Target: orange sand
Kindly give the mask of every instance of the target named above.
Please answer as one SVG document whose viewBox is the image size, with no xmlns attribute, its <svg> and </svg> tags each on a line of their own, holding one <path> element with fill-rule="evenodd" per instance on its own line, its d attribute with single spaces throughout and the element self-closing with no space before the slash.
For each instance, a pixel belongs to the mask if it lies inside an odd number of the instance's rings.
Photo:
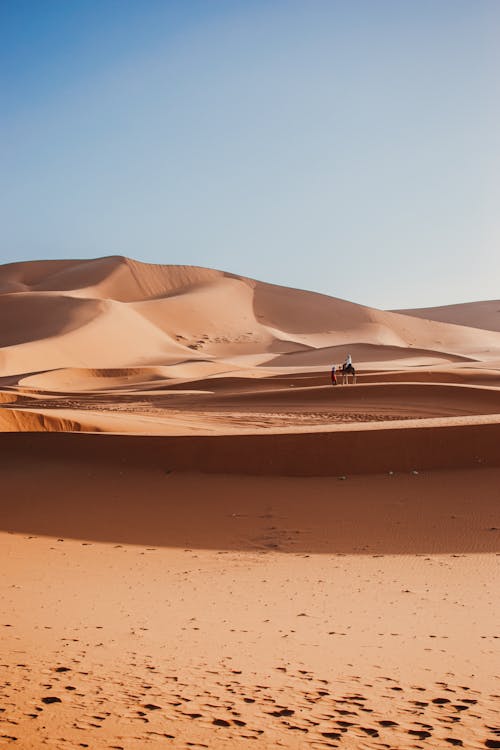
<svg viewBox="0 0 500 750">
<path fill-rule="evenodd" d="M 498 600 L 500 443 L 500 336 L 496 302 L 392 313 L 205 269 L 146 265 L 118 257 L 91 261 L 55 261 L 0 265 L 0 539 L 0 746 L 139 750 L 144 747 L 379 748 L 499 747 Z M 330 387 L 329 365 L 340 362 L 350 350 L 359 373 L 357 385 Z"/>
</svg>

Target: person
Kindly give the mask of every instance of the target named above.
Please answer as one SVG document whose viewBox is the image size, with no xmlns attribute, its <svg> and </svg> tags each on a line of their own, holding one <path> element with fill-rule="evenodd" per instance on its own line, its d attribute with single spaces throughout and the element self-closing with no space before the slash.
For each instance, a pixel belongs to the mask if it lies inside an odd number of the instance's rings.
<svg viewBox="0 0 500 750">
<path fill-rule="evenodd" d="M 356 381 L 356 372 L 354 367 L 352 363 L 352 359 L 350 353 L 348 353 L 344 362 L 342 366 L 343 383 L 348 382 L 348 376 L 350 373 L 353 377 L 353 383 L 357 382 Z"/>
<path fill-rule="evenodd" d="M 336 370 L 336 365 L 332 365 L 331 372 L 331 378 L 332 386 L 333 386 L 337 385 Z"/>
<path fill-rule="evenodd" d="M 350 353 L 348 353 L 345 361 L 343 365 L 343 369 L 347 371 L 349 371 L 352 367 L 352 359 Z"/>
</svg>

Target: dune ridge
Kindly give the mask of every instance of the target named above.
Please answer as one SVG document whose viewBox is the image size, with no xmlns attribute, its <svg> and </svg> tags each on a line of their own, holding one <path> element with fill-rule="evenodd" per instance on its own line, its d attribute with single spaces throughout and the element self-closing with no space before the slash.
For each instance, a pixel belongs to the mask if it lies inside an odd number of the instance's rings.
<svg viewBox="0 0 500 750">
<path fill-rule="evenodd" d="M 300 434 L 330 432 L 361 423 L 378 427 L 398 420 L 406 422 L 404 435 L 417 434 L 419 420 L 439 419 L 439 430 L 449 426 L 451 435 L 458 417 L 489 417 L 500 414 L 499 393 L 500 333 L 490 319 L 495 313 L 495 302 L 468 306 L 467 325 L 457 325 L 457 320 L 435 321 L 408 311 L 388 312 L 316 293 L 279 286 L 208 268 L 145 264 L 117 255 L 93 260 L 41 261 L 0 265 L 0 385 L 10 403 L 3 405 L 2 429 L 11 431 L 77 431 L 133 434 L 221 436 L 267 432 Z M 358 383 L 348 388 L 329 386 L 329 365 L 342 360 L 349 349 L 358 369 Z"/>
<path fill-rule="evenodd" d="M 500 300 L 489 300 L 425 308 L 419 308 L 404 310 L 394 310 L 393 312 L 399 313 L 421 318 L 475 328 L 496 331 L 500 331 Z"/>
<path fill-rule="evenodd" d="M 92 435 L 81 432 L 99 432 L 106 420 L 96 419 L 92 428 L 92 415 L 87 416 L 87 428 L 64 414 L 60 419 L 40 412 L 6 410 L 0 411 L 0 419 L 5 413 L 3 430 L 9 432 L 9 420 L 15 420 L 9 435 L 0 436 L 4 454 L 33 451 L 41 458 L 56 455 L 62 461 L 78 456 L 93 460 L 159 468 L 168 471 L 258 475 L 309 476 L 340 476 L 359 474 L 418 471 L 442 468 L 500 466 L 498 447 L 500 424 L 497 416 L 458 417 L 453 420 L 425 419 L 412 421 L 375 422 L 368 425 L 343 424 L 333 427 L 272 429 L 260 432 L 240 430 L 226 434 L 215 434 L 194 429 L 190 432 L 166 434 L 154 435 L 154 423 L 146 424 L 152 434 Z M 49 431 L 51 435 L 38 434 Z"/>
<path fill-rule="evenodd" d="M 434 321 L 371 308 L 316 293 L 290 289 L 210 269 L 187 266 L 151 265 L 115 256 L 86 261 L 37 261 L 0 266 L 0 375 L 73 367 L 102 368 L 116 367 L 163 366 L 191 359 L 226 360 L 236 365 L 240 359 L 244 367 L 253 364 L 284 365 L 289 354 L 295 354 L 288 364 L 325 366 L 341 352 L 336 347 L 355 346 L 359 363 L 386 362 L 396 347 L 396 360 L 413 348 L 415 361 L 440 362 L 473 360 L 484 361 L 500 358 L 500 332 Z"/>
</svg>

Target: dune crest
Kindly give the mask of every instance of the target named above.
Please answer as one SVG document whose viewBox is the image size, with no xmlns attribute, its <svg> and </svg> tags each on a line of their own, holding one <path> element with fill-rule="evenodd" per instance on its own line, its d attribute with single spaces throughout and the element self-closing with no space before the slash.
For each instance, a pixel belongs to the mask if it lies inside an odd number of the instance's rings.
<svg viewBox="0 0 500 750">
<path fill-rule="evenodd" d="M 393 311 L 414 317 L 443 322 L 463 326 L 500 332 L 500 300 L 490 300 L 434 307 L 403 310 L 399 310 Z"/>
<path fill-rule="evenodd" d="M 500 359 L 500 332 L 485 320 L 487 310 L 476 322 L 481 329 L 430 320 L 421 316 L 388 312 L 311 292 L 283 287 L 207 268 L 147 264 L 117 256 L 89 260 L 71 261 L 36 261 L 0 266 L 0 377 L 65 368 L 105 369 L 110 368 L 164 367 L 190 360 L 224 361 L 243 366 L 327 366 L 333 356 L 343 358 L 342 349 L 354 348 L 358 363 L 367 366 L 387 362 L 396 351 L 396 360 L 412 359 L 412 364 L 435 364 L 471 360 L 482 362 Z"/>
<path fill-rule="evenodd" d="M 500 331 L 495 330 L 496 303 L 476 303 L 481 314 L 467 318 L 467 326 L 377 309 L 317 293 L 283 287 L 208 268 L 146 264 L 115 255 L 93 260 L 43 261 L 0 265 L 0 383 L 5 392 L 2 429 L 12 431 L 79 431 L 168 436 L 306 433 L 331 432 L 358 423 L 382 424 L 405 420 L 405 435 L 416 429 L 416 419 L 454 420 L 459 417 L 494 420 L 499 408 Z M 332 362 L 341 362 L 350 350 L 359 373 L 356 390 L 331 389 L 329 372 Z"/>
</svg>

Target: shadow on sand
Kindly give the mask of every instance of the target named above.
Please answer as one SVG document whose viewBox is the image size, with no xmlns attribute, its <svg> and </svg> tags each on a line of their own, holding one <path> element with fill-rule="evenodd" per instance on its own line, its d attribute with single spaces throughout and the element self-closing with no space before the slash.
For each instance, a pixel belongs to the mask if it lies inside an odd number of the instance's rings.
<svg viewBox="0 0 500 750">
<path fill-rule="evenodd" d="M 149 546 L 294 553 L 399 554 L 500 552 L 500 522 L 497 504 L 500 468 L 489 468 L 378 475 L 303 478 L 182 473 L 159 467 L 122 464 L 106 461 L 6 454 L 0 460 L 0 530 L 15 533 Z"/>
</svg>

